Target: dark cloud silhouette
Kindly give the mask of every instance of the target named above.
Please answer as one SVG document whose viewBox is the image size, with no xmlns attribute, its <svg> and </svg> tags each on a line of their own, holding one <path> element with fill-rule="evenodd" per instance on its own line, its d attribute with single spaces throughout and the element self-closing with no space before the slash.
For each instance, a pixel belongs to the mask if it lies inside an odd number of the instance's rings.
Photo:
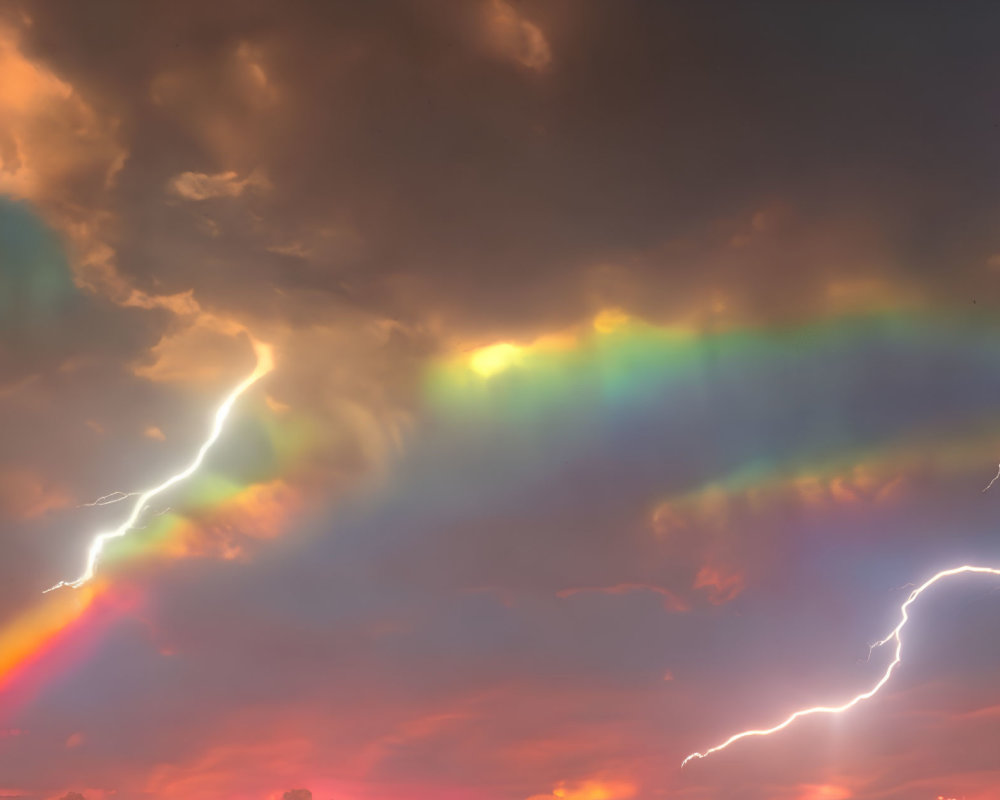
<svg viewBox="0 0 1000 800">
<path fill-rule="evenodd" d="M 863 27 L 846 7 L 779 4 L 765 14 L 743 9 L 721 17 L 697 5 L 651 4 L 625 10 L 551 2 L 520 5 L 521 18 L 505 2 L 444 9 L 432 3 L 257 5 L 152 4 L 139 17 L 127 3 L 98 12 L 43 2 L 31 3 L 33 48 L 126 119 L 132 140 L 118 195 L 120 268 L 148 289 L 153 276 L 167 292 L 197 288 L 212 303 L 286 316 L 297 292 L 349 298 L 416 321 L 436 313 L 460 328 L 492 332 L 568 320 L 603 302 L 627 302 L 664 315 L 704 301 L 709 286 L 725 286 L 731 302 L 754 312 L 799 311 L 825 304 L 830 282 L 879 278 L 949 293 L 955 281 L 938 281 L 940 264 L 975 281 L 997 246 L 984 214 L 999 166 L 992 154 L 993 114 L 981 79 L 998 59 L 972 18 L 998 13 L 989 7 L 952 12 L 945 31 L 932 5 L 912 9 L 904 36 L 891 9 L 867 9 Z M 167 203 L 154 215 L 145 212 L 142 197 L 187 173 L 246 175 L 264 169 L 271 190 L 199 204 Z M 498 17 L 507 28 L 528 25 L 544 34 L 551 62 L 539 71 L 498 59 L 479 29 Z M 107 45 L 106 15 L 124 29 L 141 25 L 150 35 Z M 785 224 L 750 231 L 776 201 L 792 211 Z M 946 74 L 917 45 L 923 34 L 935 36 Z"/>
</svg>

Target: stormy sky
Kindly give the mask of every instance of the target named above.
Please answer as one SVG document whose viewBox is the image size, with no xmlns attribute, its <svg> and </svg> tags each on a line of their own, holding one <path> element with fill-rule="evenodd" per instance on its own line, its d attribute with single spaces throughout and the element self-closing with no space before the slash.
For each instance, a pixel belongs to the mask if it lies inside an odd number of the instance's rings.
<svg viewBox="0 0 1000 800">
<path fill-rule="evenodd" d="M 1000 568 L 999 491 L 983 491 L 1000 462 L 1000 7 L 991 2 L 601 2 L 597 0 L 428 0 L 349 2 L 0 0 L 0 797 L 25 800 L 437 800 L 991 800 L 999 784 L 1000 577 L 966 575 L 930 588 L 911 609 L 902 664 L 879 695 L 841 715 L 812 717 L 680 767 L 682 759 L 745 729 L 774 725 L 799 708 L 846 701 L 878 680 L 893 653 L 867 647 L 891 631 L 910 590 L 939 570 L 968 563 Z M 93 536 L 122 524 L 139 493 L 184 468 L 207 437 L 218 404 L 254 367 L 261 344 L 274 354 L 274 369 L 243 394 L 197 474 L 150 501 L 133 530 L 107 546 L 92 582 L 41 594 L 82 571 Z"/>
</svg>

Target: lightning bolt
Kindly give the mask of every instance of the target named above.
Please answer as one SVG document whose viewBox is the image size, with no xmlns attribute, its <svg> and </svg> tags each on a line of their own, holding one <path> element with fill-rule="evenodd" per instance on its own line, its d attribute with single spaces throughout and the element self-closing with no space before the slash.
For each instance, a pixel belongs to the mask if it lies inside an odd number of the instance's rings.
<svg viewBox="0 0 1000 800">
<path fill-rule="evenodd" d="M 767 729 L 749 730 L 735 734 L 723 742 L 703 752 L 696 752 L 689 755 L 682 761 L 682 767 L 694 759 L 701 759 L 726 748 L 736 742 L 749 737 L 771 735 L 784 729 L 800 718 L 817 714 L 836 714 L 844 712 L 875 695 L 889 680 L 896 667 L 900 664 L 902 645 L 901 633 L 909 619 L 909 608 L 925 590 L 941 580 L 965 573 L 988 574 L 1000 577 L 1000 568 L 964 565 L 939 572 L 912 591 L 900 608 L 900 621 L 888 635 L 871 646 L 870 652 L 891 642 L 895 642 L 894 657 L 879 680 L 868 690 L 837 706 L 819 706 L 796 711 L 778 724 Z"/>
<path fill-rule="evenodd" d="M 139 492 L 127 492 L 115 491 L 102 496 L 91 502 L 80 504 L 76 508 L 99 507 L 116 503 L 137 495 L 142 494 Z"/>
<path fill-rule="evenodd" d="M 236 401 L 254 384 L 274 368 L 273 350 L 269 345 L 251 340 L 257 359 L 254 371 L 234 388 L 217 409 L 209 434 L 188 466 L 156 486 L 140 493 L 129 493 L 115 492 L 98 499 L 93 505 L 104 505 L 123 500 L 132 495 L 138 496 L 128 517 L 115 529 L 98 534 L 92 541 L 88 549 L 85 569 L 76 579 L 59 582 L 42 593 L 47 593 L 63 587 L 78 588 L 92 579 L 106 545 L 111 540 L 123 537 L 136 526 L 137 521 L 152 499 L 194 474 L 200 467 L 206 455 L 220 436 L 226 421 Z"/>
<path fill-rule="evenodd" d="M 984 493 L 990 489 L 1000 478 L 1000 465 L 998 465 L 998 470 L 996 474 L 989 482 L 982 491 Z"/>
</svg>

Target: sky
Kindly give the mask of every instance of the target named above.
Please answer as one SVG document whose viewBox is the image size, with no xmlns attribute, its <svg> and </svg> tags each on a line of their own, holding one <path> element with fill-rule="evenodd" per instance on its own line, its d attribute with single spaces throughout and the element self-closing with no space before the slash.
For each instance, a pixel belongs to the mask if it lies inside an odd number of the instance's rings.
<svg viewBox="0 0 1000 800">
<path fill-rule="evenodd" d="M 0 798 L 39 800 L 995 800 L 1000 779 L 1000 576 L 961 575 L 933 586 L 912 605 L 901 665 L 878 695 L 842 714 L 811 717 L 681 766 L 682 760 L 744 730 L 775 725 L 799 708 L 844 702 L 876 682 L 893 653 L 868 647 L 891 631 L 912 588 L 943 569 L 968 564 L 1000 568 L 1000 486 L 984 492 L 1000 461 L 1000 123 L 996 3 L 666 2 L 575 0 L 382 0 L 376 3 L 4 0 L 0 23 Z M 83 573 L 94 536 L 121 527 L 141 493 L 179 472 L 196 456 L 225 397 L 254 373 L 192 476 L 147 501 L 134 527 L 104 547 L 92 581 L 42 593 Z"/>
</svg>

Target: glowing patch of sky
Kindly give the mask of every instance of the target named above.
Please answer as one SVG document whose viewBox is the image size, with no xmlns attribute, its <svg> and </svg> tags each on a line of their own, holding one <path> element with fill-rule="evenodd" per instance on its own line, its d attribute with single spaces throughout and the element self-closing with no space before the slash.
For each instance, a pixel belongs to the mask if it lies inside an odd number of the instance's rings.
<svg viewBox="0 0 1000 800">
<path fill-rule="evenodd" d="M 800 470 L 830 472 L 829 464 L 854 464 L 890 444 L 898 446 L 908 439 L 961 437 L 995 424 L 994 398 L 1000 389 L 1000 330 L 990 318 L 894 312 L 829 318 L 783 328 L 750 328 L 708 333 L 621 320 L 615 326 L 599 325 L 570 339 L 517 346 L 506 342 L 500 354 L 489 346 L 441 363 L 430 371 L 426 387 L 431 417 L 461 427 L 473 437 L 503 430 L 512 453 L 523 447 L 522 469 L 530 472 L 614 438 L 625 457 L 657 461 L 650 447 L 672 448 L 662 455 L 686 461 L 681 485 L 665 487 L 668 491 L 687 491 L 718 480 L 744 486 Z M 481 364 L 483 352 L 490 354 L 488 371 Z"/>
</svg>

